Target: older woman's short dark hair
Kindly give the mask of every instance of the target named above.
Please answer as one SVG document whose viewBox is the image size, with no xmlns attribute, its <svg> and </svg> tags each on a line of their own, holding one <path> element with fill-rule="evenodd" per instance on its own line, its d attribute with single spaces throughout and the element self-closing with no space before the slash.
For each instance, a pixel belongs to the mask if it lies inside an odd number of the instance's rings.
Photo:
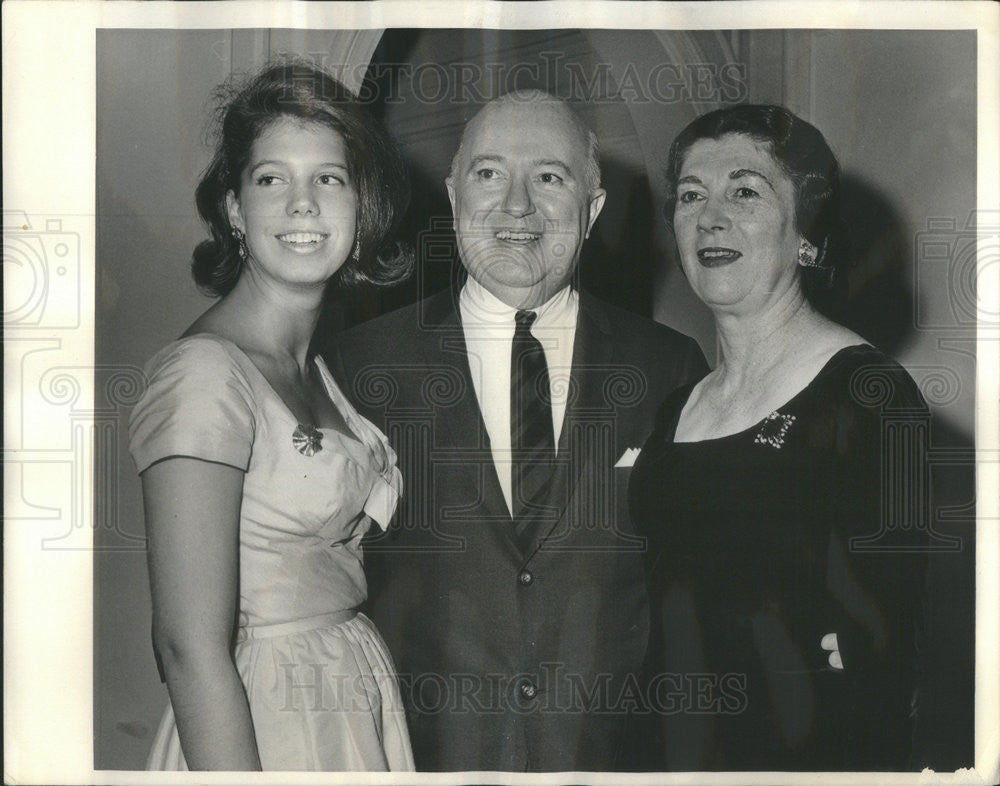
<svg viewBox="0 0 1000 786">
<path fill-rule="evenodd" d="M 192 274 L 200 290 L 219 297 L 233 289 L 244 267 L 228 216 L 226 196 L 230 190 L 239 196 L 241 175 L 248 164 L 253 143 L 271 124 L 282 118 L 294 118 L 327 126 L 341 136 L 345 144 L 349 173 L 359 195 L 355 242 L 352 252 L 333 280 L 334 285 L 349 285 L 366 282 L 380 285 L 396 283 L 407 277 L 412 267 L 413 255 L 391 240 L 409 202 L 409 186 L 405 165 L 396 143 L 380 124 L 345 87 L 327 73 L 301 61 L 290 61 L 268 66 L 243 86 L 221 88 L 216 151 L 195 192 L 198 212 L 209 227 L 212 237 L 198 245 L 193 254 Z"/>
<path fill-rule="evenodd" d="M 667 190 L 664 214 L 671 229 L 677 197 L 677 183 L 687 152 L 697 140 L 716 139 L 732 134 L 745 135 L 767 146 L 779 166 L 792 182 L 795 190 L 795 222 L 797 232 L 820 250 L 819 268 L 802 268 L 804 292 L 812 299 L 833 286 L 850 263 L 844 252 L 839 228 L 840 180 L 837 160 L 820 131 L 785 108 L 774 105 L 738 105 L 713 111 L 697 118 L 682 130 L 671 146 L 666 170 Z"/>
</svg>

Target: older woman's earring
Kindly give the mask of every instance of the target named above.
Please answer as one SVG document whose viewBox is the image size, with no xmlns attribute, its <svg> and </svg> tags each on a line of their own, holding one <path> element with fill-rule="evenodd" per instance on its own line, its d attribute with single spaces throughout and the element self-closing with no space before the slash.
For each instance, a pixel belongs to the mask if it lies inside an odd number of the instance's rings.
<svg viewBox="0 0 1000 786">
<path fill-rule="evenodd" d="M 800 245 L 798 252 L 798 265 L 805 267 L 823 267 L 818 259 L 818 248 L 807 241 L 803 240 Z"/>
<path fill-rule="evenodd" d="M 819 248 L 804 240 L 801 242 L 798 253 L 798 265 L 813 271 L 817 274 L 821 274 L 820 281 L 827 287 L 832 287 L 835 273 L 835 268 L 826 257 L 826 248 L 827 242 L 825 238 Z"/>
<path fill-rule="evenodd" d="M 245 234 L 239 228 L 235 227 L 232 230 L 232 234 L 238 245 L 238 251 L 241 261 L 245 263 L 248 259 L 249 253 L 246 242 Z"/>
</svg>

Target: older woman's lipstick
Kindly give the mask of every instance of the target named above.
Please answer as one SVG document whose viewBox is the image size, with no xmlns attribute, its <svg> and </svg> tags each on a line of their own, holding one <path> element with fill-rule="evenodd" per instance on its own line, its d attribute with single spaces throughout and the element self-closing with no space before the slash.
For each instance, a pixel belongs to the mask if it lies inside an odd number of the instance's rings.
<svg viewBox="0 0 1000 786">
<path fill-rule="evenodd" d="M 697 250 L 698 259 L 701 265 L 709 268 L 720 267 L 731 263 L 742 257 L 741 253 L 733 249 L 721 247 L 710 247 Z"/>
</svg>

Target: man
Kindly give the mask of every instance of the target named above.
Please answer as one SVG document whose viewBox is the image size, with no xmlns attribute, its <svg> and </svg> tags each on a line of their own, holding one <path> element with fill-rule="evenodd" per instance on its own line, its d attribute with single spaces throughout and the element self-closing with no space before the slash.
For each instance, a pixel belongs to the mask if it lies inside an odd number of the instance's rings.
<svg viewBox="0 0 1000 786">
<path fill-rule="evenodd" d="M 461 261 L 469 276 L 459 293 L 449 290 L 342 334 L 332 360 L 359 408 L 389 434 L 404 474 L 406 491 L 392 532 L 368 546 L 371 612 L 395 659 L 404 692 L 418 770 L 604 770 L 613 769 L 638 668 L 647 643 L 648 609 L 642 574 L 642 542 L 628 522 L 626 492 L 629 460 L 648 435 L 657 406 L 671 389 L 703 374 L 707 367 L 695 342 L 665 327 L 601 303 L 571 286 L 582 246 L 604 204 L 595 138 L 563 102 L 538 91 L 512 93 L 484 107 L 466 128 L 447 183 Z"/>
</svg>

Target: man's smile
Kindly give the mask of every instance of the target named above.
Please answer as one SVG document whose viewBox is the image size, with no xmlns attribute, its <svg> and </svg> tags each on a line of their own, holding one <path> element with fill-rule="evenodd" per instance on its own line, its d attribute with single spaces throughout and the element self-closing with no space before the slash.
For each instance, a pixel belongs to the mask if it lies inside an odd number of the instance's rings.
<svg viewBox="0 0 1000 786">
<path fill-rule="evenodd" d="M 530 243 L 536 241 L 541 238 L 541 233 L 525 231 L 503 229 L 496 232 L 495 235 L 496 239 L 509 243 L 524 244 Z"/>
</svg>

